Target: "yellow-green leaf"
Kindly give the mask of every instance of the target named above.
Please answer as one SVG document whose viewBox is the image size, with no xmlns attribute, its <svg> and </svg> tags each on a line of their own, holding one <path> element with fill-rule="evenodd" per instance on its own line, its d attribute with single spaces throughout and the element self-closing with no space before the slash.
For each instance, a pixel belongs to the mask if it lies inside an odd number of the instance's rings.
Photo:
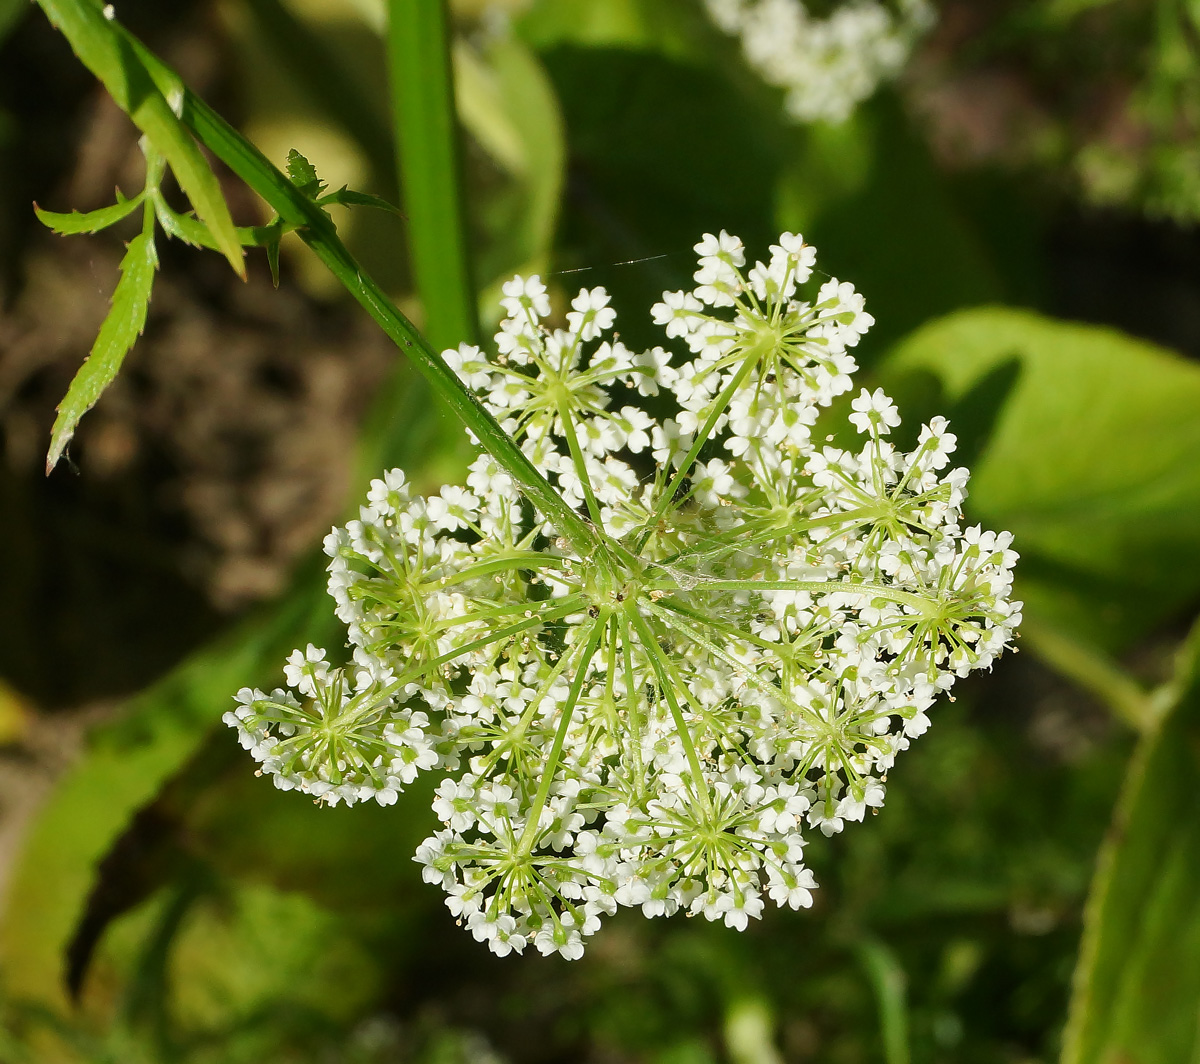
<svg viewBox="0 0 1200 1064">
<path fill-rule="evenodd" d="M 82 62 L 100 79 L 113 98 L 143 132 L 153 147 L 164 156 L 199 217 L 208 227 L 218 247 L 238 274 L 244 276 L 243 254 L 233 222 L 216 177 L 178 114 L 185 97 L 185 88 L 177 76 L 156 69 L 154 76 L 140 60 L 134 41 L 114 19 L 107 18 L 101 5 L 87 0 L 40 0 L 40 4 L 54 25 L 63 33 Z"/>
<path fill-rule="evenodd" d="M 140 194 L 131 199 L 120 199 L 113 205 L 86 213 L 75 211 L 60 213 L 43 210 L 35 204 L 34 208 L 37 218 L 46 226 L 59 235 L 71 235 L 97 232 L 114 224 L 131 214 L 142 202 L 143 196 Z"/>
<path fill-rule="evenodd" d="M 1173 353 L 1113 330 L 1057 321 L 1025 311 L 990 306 L 959 312 L 921 327 L 893 351 L 882 368 L 889 387 L 900 389 L 916 377 L 932 378 L 944 393 L 927 413 L 949 413 L 972 474 L 968 507 L 973 519 L 1013 531 L 1022 560 L 1018 568 L 1019 596 L 1027 601 L 1027 616 L 1102 647 L 1119 648 L 1166 620 L 1200 594 L 1200 568 L 1195 563 L 1200 530 L 1200 366 Z"/>
<path fill-rule="evenodd" d="M 1064 1041 L 1062 1064 L 1189 1064 L 1200 1059 L 1200 685 L 1196 679 L 1160 730 L 1144 738 L 1131 764 L 1107 840 L 1102 848 L 1085 915 L 1085 928 Z"/>
</svg>

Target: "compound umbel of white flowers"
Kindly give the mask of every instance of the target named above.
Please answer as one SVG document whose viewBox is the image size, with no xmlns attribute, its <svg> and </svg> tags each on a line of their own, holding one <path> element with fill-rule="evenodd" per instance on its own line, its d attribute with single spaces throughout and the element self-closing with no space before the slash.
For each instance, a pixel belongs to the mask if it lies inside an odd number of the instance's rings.
<svg viewBox="0 0 1200 1064">
<path fill-rule="evenodd" d="M 899 74 L 917 38 L 933 23 L 934 12 L 929 0 L 894 0 L 894 12 L 881 0 L 843 0 L 824 17 L 813 17 L 803 0 L 703 0 L 712 20 L 728 34 L 739 36 L 747 62 L 765 81 L 785 91 L 784 109 L 794 120 L 841 122 L 883 82 Z"/>
<path fill-rule="evenodd" d="M 665 294 L 652 317 L 689 350 L 682 362 L 662 347 L 635 353 L 610 334 L 616 317 L 602 288 L 580 291 L 560 328 L 551 328 L 549 295 L 537 277 L 509 281 L 494 356 L 466 345 L 443 356 L 594 533 L 594 546 L 582 551 L 529 505 L 495 457 L 478 457 L 465 484 L 422 498 L 398 469 L 373 482 L 359 518 L 328 536 L 329 586 L 354 654 L 336 667 L 317 647 L 293 653 L 285 668 L 287 690 L 242 690 L 227 721 L 279 788 L 299 789 L 330 805 L 373 799 L 386 805 L 423 770 L 443 773 L 433 808 L 443 826 L 416 853 L 427 880 L 444 887 L 451 911 L 499 955 L 527 947 L 576 958 L 602 918 L 624 904 L 654 917 L 684 910 L 742 929 L 767 898 L 792 908 L 810 905 L 815 882 L 803 859 L 807 830 L 832 834 L 882 803 L 892 760 L 929 725 L 927 709 L 958 677 L 991 664 L 1020 620 L 1020 604 L 1011 600 L 1012 537 L 960 526 L 967 470 L 948 467 L 956 438 L 934 417 L 907 452 L 888 442 L 900 416 L 883 391 L 860 392 L 848 417 L 860 441 L 849 449 L 814 443 L 813 426 L 835 398 L 851 389 L 852 349 L 872 322 L 853 286 L 830 279 L 806 298 L 816 251 L 790 233 L 748 270 L 741 241 L 724 233 L 701 240 L 695 289 Z"/>
</svg>

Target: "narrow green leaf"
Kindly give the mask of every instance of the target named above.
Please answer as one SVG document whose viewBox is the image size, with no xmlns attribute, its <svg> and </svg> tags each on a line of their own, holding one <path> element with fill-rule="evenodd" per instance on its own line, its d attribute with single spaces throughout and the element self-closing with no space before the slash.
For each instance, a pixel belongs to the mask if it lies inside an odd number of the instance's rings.
<svg viewBox="0 0 1200 1064">
<path fill-rule="evenodd" d="M 1178 612 L 1200 594 L 1200 567 L 1195 564 L 1200 522 L 1200 365 L 1110 329 L 1058 322 L 1033 313 L 1001 308 L 980 308 L 957 313 L 924 326 L 898 345 L 881 368 L 887 384 L 900 386 L 913 374 L 933 374 L 945 392 L 938 406 L 960 405 L 963 413 L 951 429 L 968 440 L 984 422 L 988 428 L 973 466 L 968 509 L 972 519 L 1014 532 L 1023 563 L 1018 567 L 1019 597 L 1026 599 L 1027 616 L 1063 633 L 1107 649 L 1119 649 Z M 1020 369 L 1015 377 L 995 371 L 1015 359 Z M 989 401 L 1000 389 L 1008 392 L 1002 403 Z"/>
<path fill-rule="evenodd" d="M 113 295 L 110 310 L 102 325 L 90 353 L 73 380 L 64 399 L 58 406 L 46 466 L 47 474 L 53 469 L 72 438 L 79 421 L 92 406 L 115 377 L 126 356 L 144 329 L 155 272 L 158 264 L 152 227 L 147 227 L 129 245 L 120 266 L 121 275 Z"/>
<path fill-rule="evenodd" d="M 177 75 L 160 70 L 157 82 L 140 60 L 134 41 L 114 19 L 107 18 L 102 7 L 91 0 L 37 0 L 51 21 L 63 33 L 82 62 L 101 80 L 112 97 L 146 135 L 152 147 L 164 156 L 199 217 L 212 232 L 221 252 L 240 276 L 244 276 L 243 253 L 218 181 L 178 114 L 186 90 Z"/>
<path fill-rule="evenodd" d="M 274 288 L 278 288 L 280 283 L 280 239 L 277 237 L 265 245 L 267 253 L 269 267 Z"/>
<path fill-rule="evenodd" d="M 216 241 L 207 227 L 195 217 L 181 214 L 171 209 L 160 196 L 155 196 L 154 201 L 155 212 L 159 224 L 168 237 L 180 240 L 192 246 L 216 249 Z"/>
<path fill-rule="evenodd" d="M 387 37 L 390 86 L 404 204 L 409 220 L 410 254 L 418 290 L 425 313 L 425 330 L 433 346 L 438 350 L 477 340 L 478 328 L 463 217 L 456 124 L 447 17 L 443 0 L 389 0 Z"/>
<path fill-rule="evenodd" d="M 217 250 L 216 241 L 205 224 L 192 216 L 174 211 L 160 195 L 154 195 L 153 201 L 157 219 L 164 232 L 169 236 L 194 246 Z M 268 248 L 273 244 L 277 245 L 284 228 L 277 220 L 264 226 L 249 227 L 237 226 L 236 230 L 240 243 L 245 247 L 261 247 Z"/>
<path fill-rule="evenodd" d="M 1194 676 L 1181 701 L 1159 730 L 1144 738 L 1131 763 L 1109 833 L 1101 850 L 1085 915 L 1084 937 L 1075 977 L 1061 1064 L 1190 1064 L 1200 1059 L 1200 723 L 1200 684 Z"/>
<path fill-rule="evenodd" d="M 142 203 L 144 192 L 128 200 L 119 198 L 117 203 L 91 212 L 78 212 L 60 213 L 43 210 L 35 202 L 34 207 L 35 213 L 40 222 L 59 235 L 70 235 L 99 232 L 130 215 Z"/>
<path fill-rule="evenodd" d="M 373 194 L 355 191 L 344 186 L 337 191 L 323 195 L 317 201 L 318 205 L 336 204 L 347 206 L 360 206 L 374 208 L 405 217 L 404 212 L 398 207 L 379 196 Z"/>
</svg>

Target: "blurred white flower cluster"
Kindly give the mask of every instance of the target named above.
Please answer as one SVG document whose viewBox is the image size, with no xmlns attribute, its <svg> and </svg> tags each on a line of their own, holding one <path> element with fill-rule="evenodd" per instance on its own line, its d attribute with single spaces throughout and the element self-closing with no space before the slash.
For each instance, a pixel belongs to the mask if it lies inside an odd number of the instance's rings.
<svg viewBox="0 0 1200 1064">
<path fill-rule="evenodd" d="M 882 83 L 900 72 L 916 39 L 932 24 L 935 15 L 929 0 L 898 0 L 894 12 L 881 0 L 840 0 L 826 17 L 813 17 L 802 0 L 703 0 L 712 20 L 726 33 L 740 37 L 746 59 L 765 81 L 785 91 L 785 111 L 798 122 L 841 122 Z"/>
<path fill-rule="evenodd" d="M 805 298 L 816 252 L 797 235 L 783 234 L 767 258 L 747 269 L 742 242 L 724 233 L 701 240 L 694 290 L 664 294 L 652 317 L 690 352 L 683 361 L 660 347 L 634 353 L 612 334 L 615 315 L 602 288 L 580 291 L 560 328 L 551 328 L 549 293 L 536 277 L 508 282 L 494 358 L 467 345 L 444 356 L 547 479 L 585 516 L 594 539 L 584 550 L 535 512 L 494 457 L 478 457 L 465 484 L 422 498 L 396 469 L 373 483 L 359 518 L 328 536 L 329 586 L 353 650 L 352 661 L 335 667 L 316 647 L 294 653 L 285 667 L 287 690 L 243 690 L 227 720 L 275 783 L 333 804 L 371 799 L 386 805 L 423 770 L 443 773 L 433 808 L 443 827 L 417 851 L 426 879 L 444 887 L 452 912 L 499 955 L 529 947 L 577 958 L 604 915 L 625 904 L 654 917 L 682 910 L 741 928 L 771 901 L 807 907 L 815 883 L 803 860 L 806 831 L 836 832 L 882 804 L 892 760 L 929 725 L 927 710 L 958 678 L 990 665 L 1012 637 L 1021 605 L 1011 600 L 1012 537 L 960 525 L 968 471 L 949 466 L 956 439 L 936 417 L 902 450 L 888 440 L 901 419 L 883 391 L 859 393 L 838 438 L 830 403 L 851 389 L 852 349 L 872 322 L 853 286 L 830 279 Z"/>
</svg>

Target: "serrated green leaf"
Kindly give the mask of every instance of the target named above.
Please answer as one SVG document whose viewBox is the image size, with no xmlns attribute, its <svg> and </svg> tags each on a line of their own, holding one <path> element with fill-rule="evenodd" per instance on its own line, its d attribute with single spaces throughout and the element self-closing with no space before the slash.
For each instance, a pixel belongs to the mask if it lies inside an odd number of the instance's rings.
<svg viewBox="0 0 1200 1064">
<path fill-rule="evenodd" d="M 53 24 L 63 33 L 82 62 L 102 81 L 109 93 L 147 137 L 151 145 L 165 157 L 180 186 L 189 199 L 199 218 L 210 228 L 219 249 L 240 276 L 244 276 L 243 253 L 217 178 L 176 111 L 181 111 L 186 89 L 179 78 L 164 68 L 156 70 L 157 79 L 140 60 L 135 42 L 115 20 L 106 17 L 100 5 L 86 0 L 38 0 Z"/>
<path fill-rule="evenodd" d="M 97 232 L 110 226 L 130 215 L 142 203 L 144 193 L 127 200 L 121 198 L 113 205 L 90 212 L 72 211 L 68 213 L 51 212 L 34 205 L 35 214 L 40 222 L 59 235 L 71 235 Z"/>
<path fill-rule="evenodd" d="M 193 246 L 218 250 L 215 239 L 205 224 L 192 215 L 182 214 L 170 208 L 160 196 L 155 196 L 154 203 L 157 221 L 167 235 Z M 283 228 L 277 220 L 265 226 L 248 227 L 238 226 L 236 232 L 241 244 L 247 247 L 270 247 L 272 243 L 277 244 Z"/>
<path fill-rule="evenodd" d="M 941 409 L 1002 385 L 988 377 L 1013 359 L 1020 368 L 1004 404 L 993 411 L 982 394 L 953 430 L 968 438 L 976 429 L 972 418 L 989 420 L 989 433 L 973 466 L 968 509 L 972 519 L 1013 531 L 1022 560 L 1017 570 L 1019 597 L 1026 599 L 1028 617 L 1110 650 L 1130 643 L 1200 595 L 1200 568 L 1195 563 L 1200 527 L 1200 365 L 1113 330 L 1054 321 L 1033 313 L 1001 308 L 980 308 L 957 313 L 924 326 L 896 347 L 881 367 L 886 383 L 900 385 L 913 373 L 931 373 L 945 390 Z"/>
<path fill-rule="evenodd" d="M 314 199 L 321 195 L 326 186 L 324 182 L 320 179 L 312 163 L 301 153 L 295 147 L 289 151 L 286 163 L 287 176 L 294 186 L 307 196 Z"/>
<path fill-rule="evenodd" d="M 181 214 L 169 208 L 160 197 L 156 197 L 154 203 L 156 216 L 160 226 L 168 236 L 196 247 L 216 249 L 216 242 L 208 228 L 195 217 Z"/>
<path fill-rule="evenodd" d="M 337 191 L 323 195 L 317 201 L 319 205 L 336 204 L 346 206 L 362 206 L 381 210 L 404 217 L 404 213 L 400 208 L 377 195 L 351 190 L 345 186 Z"/>
<path fill-rule="evenodd" d="M 112 298 L 111 306 L 89 355 L 72 381 L 67 393 L 57 409 L 46 466 L 47 474 L 53 469 L 72 438 L 79 421 L 92 406 L 115 377 L 126 356 L 144 329 L 153 282 L 158 263 L 153 234 L 152 230 L 141 233 L 131 241 L 120 265 L 121 275 Z"/>
<path fill-rule="evenodd" d="M 1084 939 L 1076 972 L 1061 1064 L 1189 1064 L 1200 1059 L 1200 731 L 1200 684 L 1194 679 L 1176 709 L 1157 732 L 1144 738 L 1131 764 L 1107 839 L 1101 851 L 1085 915 Z"/>
</svg>

